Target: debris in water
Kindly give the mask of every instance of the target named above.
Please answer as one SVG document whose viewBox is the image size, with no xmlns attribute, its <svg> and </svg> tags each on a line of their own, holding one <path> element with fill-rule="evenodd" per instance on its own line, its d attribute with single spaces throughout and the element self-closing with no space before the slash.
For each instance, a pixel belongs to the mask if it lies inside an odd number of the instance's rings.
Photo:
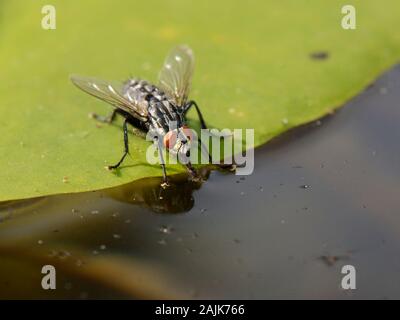
<svg viewBox="0 0 400 320">
<path fill-rule="evenodd" d="M 49 256 L 52 257 L 56 257 L 60 259 L 61 260 L 63 260 L 67 258 L 71 255 L 68 251 L 58 251 L 52 250 L 51 252 L 50 250 Z"/>
<path fill-rule="evenodd" d="M 38 240 L 38 244 L 41 245 L 44 243 L 43 240 Z"/>
<path fill-rule="evenodd" d="M 99 214 L 99 210 L 93 210 L 92 209 L 91 214 L 95 215 Z"/>
<path fill-rule="evenodd" d="M 335 263 L 341 260 L 345 260 L 349 258 L 348 256 L 338 256 L 332 255 L 334 256 L 328 255 L 323 255 L 319 257 L 320 260 L 324 262 L 327 266 L 331 266 L 335 265 Z"/>
<path fill-rule="evenodd" d="M 305 189 L 307 189 L 311 187 L 308 185 L 301 185 L 300 188 Z"/>
<path fill-rule="evenodd" d="M 113 234 L 113 238 L 116 239 L 121 239 L 121 235 L 117 234 Z"/>
<path fill-rule="evenodd" d="M 106 245 L 102 244 L 104 245 L 100 245 L 100 249 L 102 250 L 106 250 L 107 246 L 106 248 Z"/>
</svg>

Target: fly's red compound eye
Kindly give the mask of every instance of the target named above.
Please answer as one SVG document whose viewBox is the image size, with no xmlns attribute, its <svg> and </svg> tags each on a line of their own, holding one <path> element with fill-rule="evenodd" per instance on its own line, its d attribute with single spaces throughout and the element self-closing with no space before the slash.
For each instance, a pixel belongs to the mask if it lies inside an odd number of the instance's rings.
<svg viewBox="0 0 400 320">
<path fill-rule="evenodd" d="M 178 137 L 178 131 L 179 130 L 176 129 L 169 131 L 164 137 L 163 141 L 165 148 L 169 149 L 173 149 L 177 141 Z M 193 131 L 187 126 L 182 126 L 184 127 L 180 128 L 181 132 L 180 138 L 183 139 L 182 134 L 190 141 L 194 139 L 195 136 Z M 185 144 L 185 141 L 181 141 L 184 142 Z"/>
<path fill-rule="evenodd" d="M 163 141 L 165 148 L 170 149 L 171 149 L 175 146 L 177 139 L 177 131 L 175 130 L 171 130 L 165 135 Z"/>
</svg>

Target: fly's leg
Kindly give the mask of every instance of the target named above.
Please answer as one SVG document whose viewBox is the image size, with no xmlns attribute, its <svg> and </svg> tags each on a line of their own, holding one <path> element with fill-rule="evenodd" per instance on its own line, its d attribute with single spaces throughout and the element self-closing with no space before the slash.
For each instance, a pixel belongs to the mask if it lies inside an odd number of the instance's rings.
<svg viewBox="0 0 400 320">
<path fill-rule="evenodd" d="M 195 101 L 191 100 L 185 105 L 184 109 L 184 113 L 186 116 L 186 114 L 192 106 L 194 106 L 196 110 L 201 124 L 201 128 L 203 129 L 207 129 L 207 126 L 200 110 L 200 109 Z"/>
<path fill-rule="evenodd" d="M 195 101 L 191 100 L 185 105 L 184 110 L 184 114 L 186 114 L 192 106 L 194 106 L 197 112 L 201 125 L 202 129 L 207 129 L 207 126 L 200 110 L 200 109 Z M 234 164 L 214 164 L 217 166 L 223 169 L 227 169 L 231 171 L 235 170 L 236 166 L 236 164 L 232 163 Z M 210 154 L 205 147 L 202 141 L 199 139 L 202 149 L 204 148 L 206 150 L 209 160 L 210 163 L 212 163 L 212 158 Z"/>
<path fill-rule="evenodd" d="M 162 151 L 162 149 L 158 140 L 158 136 L 154 137 L 154 141 L 157 145 L 160 161 L 160 165 L 161 165 L 163 172 L 163 181 L 161 185 L 164 188 L 168 186 L 169 185 L 166 170 L 164 159 Z"/>
<path fill-rule="evenodd" d="M 201 179 L 198 175 L 196 171 L 193 167 L 191 163 L 192 162 L 188 162 L 186 165 L 187 168 L 190 176 L 190 179 L 193 181 L 199 181 Z"/>
<path fill-rule="evenodd" d="M 121 164 L 125 158 L 129 153 L 128 135 L 128 131 L 127 127 L 128 121 L 126 118 L 123 124 L 124 143 L 124 153 L 120 160 L 117 164 L 105 167 L 110 170 L 118 168 Z"/>
<path fill-rule="evenodd" d="M 115 108 L 110 115 L 106 116 L 102 116 L 98 115 L 95 113 L 90 113 L 89 116 L 94 119 L 100 122 L 107 123 L 112 123 L 114 121 L 117 114 L 117 110 Z"/>
</svg>

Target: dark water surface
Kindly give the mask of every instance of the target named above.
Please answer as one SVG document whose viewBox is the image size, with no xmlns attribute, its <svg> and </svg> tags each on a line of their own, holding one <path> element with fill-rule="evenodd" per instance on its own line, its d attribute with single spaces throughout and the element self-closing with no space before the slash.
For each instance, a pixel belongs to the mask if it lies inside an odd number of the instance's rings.
<svg viewBox="0 0 400 320">
<path fill-rule="evenodd" d="M 175 187 L 168 191 L 158 189 L 158 180 L 150 180 L 107 191 L 51 197 L 23 202 L 0 204 L 0 298 L 20 297 L 27 298 L 257 298 L 400 298 L 400 66 L 386 74 L 373 85 L 334 115 L 292 132 L 255 151 L 255 174 L 241 179 L 236 175 L 213 171 L 202 186 L 177 181 Z M 41 267 L 45 264 L 55 265 L 57 272 L 57 288 L 54 292 L 41 289 Z M 341 289 L 341 267 L 348 264 L 353 265 L 357 272 L 357 290 L 345 291 Z M 164 212 L 181 212 L 170 215 Z"/>
</svg>

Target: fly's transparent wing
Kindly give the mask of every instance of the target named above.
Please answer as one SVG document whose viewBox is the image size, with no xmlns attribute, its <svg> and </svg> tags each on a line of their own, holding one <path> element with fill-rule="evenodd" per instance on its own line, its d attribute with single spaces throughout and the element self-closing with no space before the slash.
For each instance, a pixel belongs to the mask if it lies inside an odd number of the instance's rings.
<svg viewBox="0 0 400 320">
<path fill-rule="evenodd" d="M 124 84 L 116 82 L 117 83 L 112 83 L 107 81 L 94 78 L 87 77 L 83 77 L 78 75 L 71 75 L 71 80 L 76 86 L 85 92 L 114 106 L 130 114 L 136 118 L 142 121 L 146 121 L 147 117 L 147 109 L 146 105 L 142 104 L 138 101 L 131 99 L 125 98 L 123 92 Z"/>
<path fill-rule="evenodd" d="M 178 107 L 183 107 L 187 100 L 190 88 L 194 67 L 194 56 L 192 50 L 187 46 L 181 45 L 172 49 L 168 55 L 160 72 L 159 77 L 159 86 Z"/>
</svg>

